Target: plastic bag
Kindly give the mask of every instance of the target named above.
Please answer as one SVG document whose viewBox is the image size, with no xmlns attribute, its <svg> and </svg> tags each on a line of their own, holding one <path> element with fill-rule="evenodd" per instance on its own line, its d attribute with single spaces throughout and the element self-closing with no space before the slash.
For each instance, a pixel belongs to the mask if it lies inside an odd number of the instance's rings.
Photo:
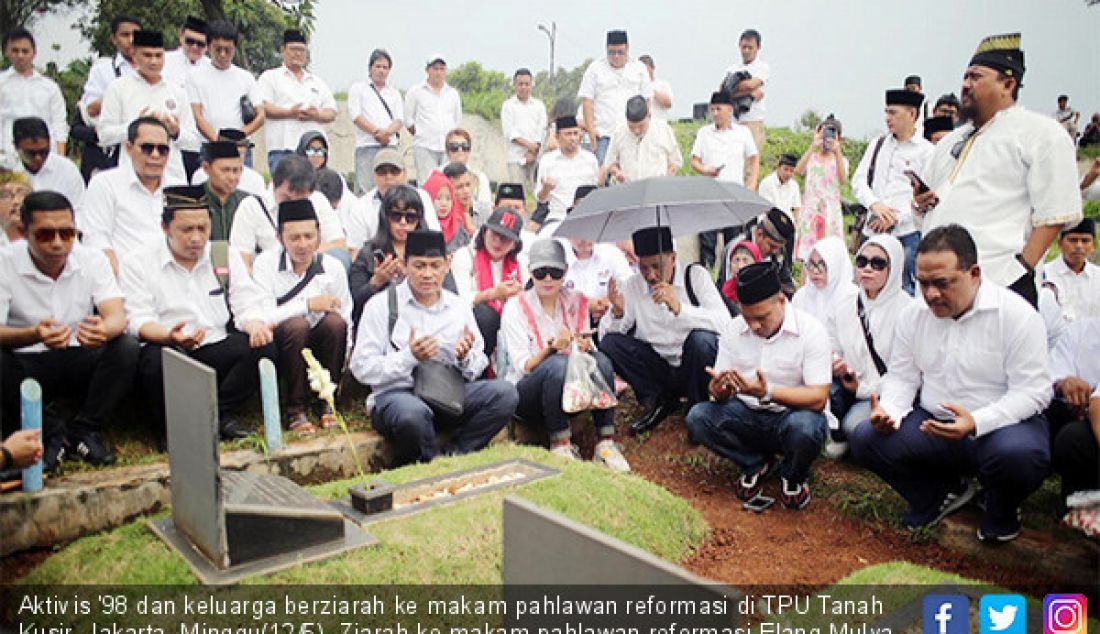
<svg viewBox="0 0 1100 634">
<path fill-rule="evenodd" d="M 574 341 L 567 364 L 562 399 L 562 408 L 565 413 L 571 414 L 589 410 L 600 410 L 609 409 L 617 405 L 617 398 L 600 373 L 596 358 L 590 354 L 581 352 Z"/>
</svg>

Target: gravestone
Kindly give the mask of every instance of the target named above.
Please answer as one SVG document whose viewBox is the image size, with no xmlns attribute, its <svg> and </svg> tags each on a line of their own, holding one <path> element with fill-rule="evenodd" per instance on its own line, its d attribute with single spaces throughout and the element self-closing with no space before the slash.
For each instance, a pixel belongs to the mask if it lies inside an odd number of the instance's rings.
<svg viewBox="0 0 1100 634">
<path fill-rule="evenodd" d="M 267 573 L 378 542 L 339 512 L 284 477 L 219 469 L 217 386 L 214 370 L 176 351 L 165 348 L 162 358 L 164 371 L 165 411 L 168 435 L 172 517 L 150 523 L 153 531 L 184 557 L 194 573 L 205 584 L 233 583 L 246 576 Z"/>
</svg>

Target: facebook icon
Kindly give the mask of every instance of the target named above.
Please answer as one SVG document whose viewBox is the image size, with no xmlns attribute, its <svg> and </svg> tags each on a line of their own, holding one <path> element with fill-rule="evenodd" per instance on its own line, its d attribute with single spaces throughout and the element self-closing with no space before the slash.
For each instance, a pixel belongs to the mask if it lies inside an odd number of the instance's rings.
<svg viewBox="0 0 1100 634">
<path fill-rule="evenodd" d="M 927 595 L 923 601 L 923 634 L 969 634 L 969 601 L 966 595 L 948 595 Z"/>
</svg>

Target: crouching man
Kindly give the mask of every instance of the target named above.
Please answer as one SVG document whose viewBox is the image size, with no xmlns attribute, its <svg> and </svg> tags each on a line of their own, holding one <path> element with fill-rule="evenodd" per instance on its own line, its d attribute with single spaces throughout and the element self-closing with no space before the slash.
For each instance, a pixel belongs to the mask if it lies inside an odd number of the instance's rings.
<svg viewBox="0 0 1100 634">
<path fill-rule="evenodd" d="M 475 380 L 489 364 L 470 304 L 441 286 L 450 268 L 442 232 L 417 230 L 408 235 L 405 251 L 406 281 L 372 297 L 363 310 L 350 367 L 355 378 L 373 389 L 366 402 L 373 428 L 397 445 L 398 461 L 430 461 L 440 453 L 436 437 L 437 429 L 455 430 L 443 451 L 446 455 L 467 453 L 483 448 L 511 419 L 519 402 L 516 388 L 504 380 Z M 434 361 L 459 370 L 450 379 L 459 382 L 464 393 L 460 414 L 429 405 L 414 386 L 414 375 Z"/>
<path fill-rule="evenodd" d="M 743 472 L 734 489 L 739 500 L 749 501 L 761 494 L 764 482 L 779 466 L 782 482 L 780 501 L 786 509 L 803 509 L 812 499 L 808 483 L 810 466 L 820 451 L 828 429 L 824 413 L 831 381 L 831 352 L 826 328 L 812 316 L 793 307 L 783 293 L 776 264 L 759 262 L 741 270 L 737 279 L 737 294 L 742 314 L 727 323 L 720 334 L 718 355 L 708 390 L 715 401 L 699 403 L 690 410 L 686 422 L 690 434 L 714 452 L 735 462 Z"/>
</svg>

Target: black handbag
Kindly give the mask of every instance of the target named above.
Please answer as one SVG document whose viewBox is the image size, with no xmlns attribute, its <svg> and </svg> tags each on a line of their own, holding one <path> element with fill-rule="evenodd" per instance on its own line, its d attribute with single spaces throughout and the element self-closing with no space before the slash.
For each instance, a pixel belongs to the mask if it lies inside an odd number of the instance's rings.
<svg viewBox="0 0 1100 634">
<path fill-rule="evenodd" d="M 258 115 L 257 110 L 247 94 L 241 96 L 240 101 L 240 107 L 242 120 L 245 125 L 249 124 L 256 119 Z"/>
<path fill-rule="evenodd" d="M 464 410 L 465 387 L 466 379 L 455 365 L 432 359 L 419 362 L 413 373 L 414 381 L 414 394 L 436 412 L 455 417 L 461 416 Z M 392 344 L 392 334 L 398 318 L 396 285 L 390 285 L 387 290 L 389 311 L 388 326 Z"/>
</svg>

